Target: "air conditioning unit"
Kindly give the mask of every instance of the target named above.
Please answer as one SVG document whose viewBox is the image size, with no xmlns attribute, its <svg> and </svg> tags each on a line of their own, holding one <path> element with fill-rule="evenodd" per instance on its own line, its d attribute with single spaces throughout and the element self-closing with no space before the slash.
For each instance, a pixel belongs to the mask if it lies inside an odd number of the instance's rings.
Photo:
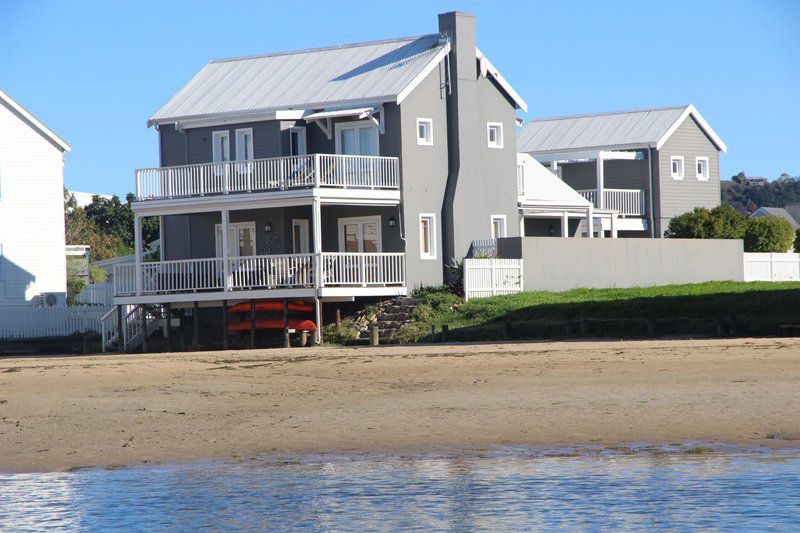
<svg viewBox="0 0 800 533">
<path fill-rule="evenodd" d="M 52 307 L 57 305 L 58 301 L 58 295 L 55 293 L 43 293 L 39 295 L 39 305 L 46 307 Z"/>
</svg>

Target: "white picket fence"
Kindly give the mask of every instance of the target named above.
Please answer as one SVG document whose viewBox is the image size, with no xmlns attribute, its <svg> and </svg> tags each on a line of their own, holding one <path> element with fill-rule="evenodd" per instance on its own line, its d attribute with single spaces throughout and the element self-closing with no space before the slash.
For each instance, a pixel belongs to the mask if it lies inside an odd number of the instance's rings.
<svg viewBox="0 0 800 533">
<path fill-rule="evenodd" d="M 75 298 L 75 301 L 81 304 L 109 305 L 113 305 L 114 291 L 113 282 L 106 282 L 87 285 Z"/>
<path fill-rule="evenodd" d="M 61 337 L 90 332 L 97 333 L 101 332 L 101 319 L 112 307 L 99 305 L 83 306 L 66 306 L 44 307 L 32 305 L 16 305 L 12 306 L 0 306 L 0 339 L 29 339 Z"/>
<path fill-rule="evenodd" d="M 465 299 L 495 296 L 523 292 L 523 259 L 506 259 L 490 258 L 488 259 L 464 259 L 464 285 Z"/>
<path fill-rule="evenodd" d="M 796 253 L 744 253 L 744 281 L 800 281 L 800 254 Z"/>
</svg>

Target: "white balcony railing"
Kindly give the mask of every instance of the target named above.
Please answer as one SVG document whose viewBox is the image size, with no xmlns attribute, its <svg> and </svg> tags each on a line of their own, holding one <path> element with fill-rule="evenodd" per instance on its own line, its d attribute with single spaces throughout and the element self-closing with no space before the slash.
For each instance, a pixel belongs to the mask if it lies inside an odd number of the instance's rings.
<svg viewBox="0 0 800 533">
<path fill-rule="evenodd" d="M 162 199 L 299 188 L 322 187 L 376 189 L 399 189 L 399 159 L 395 157 L 363 156 L 332 154 L 314 154 L 309 155 L 217 163 L 208 163 L 158 168 L 140 169 L 136 171 L 136 195 L 138 200 Z"/>
<path fill-rule="evenodd" d="M 576 191 L 592 203 L 595 207 L 600 208 L 618 211 L 620 215 L 641 216 L 645 215 L 645 196 L 643 190 L 627 189 L 603 189 L 603 206 L 599 204 L 596 189 Z"/>
<path fill-rule="evenodd" d="M 282 288 L 302 288 L 315 287 L 314 270 L 319 259 L 321 263 L 321 286 L 359 286 L 363 287 L 386 286 L 403 286 L 405 282 L 404 253 L 323 253 L 318 256 L 314 254 L 298 254 L 234 257 L 228 258 L 228 291 Z M 206 291 L 225 291 L 224 258 L 206 258 L 185 260 L 151 262 L 141 263 L 141 294 L 146 295 Z M 131 296 L 137 293 L 136 264 L 129 263 L 115 266 L 114 285 L 116 296 Z"/>
</svg>

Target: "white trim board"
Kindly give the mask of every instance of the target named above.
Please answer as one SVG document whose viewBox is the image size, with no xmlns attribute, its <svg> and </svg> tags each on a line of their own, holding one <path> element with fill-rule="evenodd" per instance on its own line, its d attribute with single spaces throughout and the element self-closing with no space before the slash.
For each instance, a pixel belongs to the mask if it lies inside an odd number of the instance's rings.
<svg viewBox="0 0 800 533">
<path fill-rule="evenodd" d="M 692 104 L 689 104 L 679 117 L 661 137 L 657 142 L 655 148 L 659 151 L 672 134 L 677 130 L 687 117 L 692 116 L 700 127 L 721 152 L 727 152 L 727 147 L 724 143 L 700 114 Z"/>
</svg>

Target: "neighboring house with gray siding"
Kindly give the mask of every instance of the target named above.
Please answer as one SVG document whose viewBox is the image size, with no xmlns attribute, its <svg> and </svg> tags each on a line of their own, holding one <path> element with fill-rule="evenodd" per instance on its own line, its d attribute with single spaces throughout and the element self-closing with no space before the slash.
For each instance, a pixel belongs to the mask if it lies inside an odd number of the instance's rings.
<svg viewBox="0 0 800 533">
<path fill-rule="evenodd" d="M 793 231 L 800 229 L 800 204 L 789 204 L 785 208 L 773 207 L 761 207 L 754 211 L 748 218 L 758 217 L 775 216 L 783 219 L 790 223 Z"/>
<path fill-rule="evenodd" d="M 220 306 L 238 301 L 291 298 L 317 302 L 317 320 L 320 302 L 406 294 L 413 286 L 442 284 L 447 262 L 465 256 L 473 239 L 519 235 L 514 178 L 516 163 L 515 111 L 527 105 L 476 46 L 475 17 L 465 13 L 440 14 L 437 33 L 416 37 L 212 61 L 171 98 L 147 123 L 159 132 L 160 168 L 137 170 L 135 212 L 137 247 L 136 263 L 115 267 L 116 303 Z M 141 218 L 153 216 L 161 220 L 161 261 L 143 262 L 141 250 Z"/>
<path fill-rule="evenodd" d="M 586 233 L 587 222 L 591 220 L 593 231 L 588 235 L 605 236 L 617 232 L 619 236 L 638 237 L 662 237 L 671 218 L 697 207 L 713 208 L 720 204 L 719 152 L 727 152 L 727 147 L 692 105 L 561 117 L 532 120 L 518 134 L 518 149 L 551 168 L 562 180 L 592 202 L 596 217 L 584 219 L 582 233 Z M 519 205 L 524 217 L 524 205 Z"/>
</svg>

